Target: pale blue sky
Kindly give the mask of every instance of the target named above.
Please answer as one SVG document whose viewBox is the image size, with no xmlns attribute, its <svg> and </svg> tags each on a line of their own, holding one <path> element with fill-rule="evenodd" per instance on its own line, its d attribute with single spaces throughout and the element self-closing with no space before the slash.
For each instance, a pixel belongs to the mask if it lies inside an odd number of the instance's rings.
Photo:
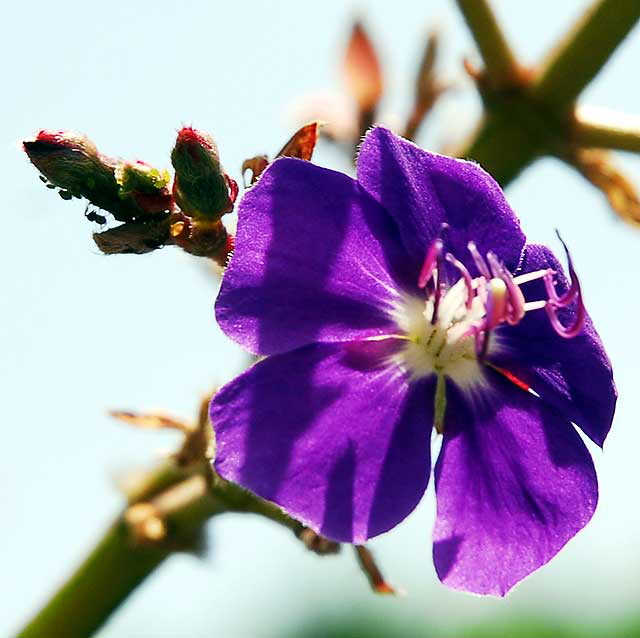
<svg viewBox="0 0 640 638">
<path fill-rule="evenodd" d="M 362 15 L 381 52 L 390 94 L 383 106 L 384 113 L 404 113 L 425 33 L 435 22 L 443 28 L 446 74 L 462 83 L 459 91 L 443 102 L 420 142 L 435 149 L 472 124 L 479 108 L 460 70 L 461 55 L 473 53 L 473 45 L 451 2 L 293 2 L 91 3 L 67 0 L 55 3 L 25 1 L 8 6 L 0 29 L 5 95 L 0 110 L 0 165 L 5 175 L 0 336 L 5 458 L 0 466 L 0 499 L 2 503 L 0 635 L 15 629 L 90 546 L 121 505 L 114 479 L 125 469 L 151 461 L 171 446 L 171 438 L 129 429 L 106 418 L 107 408 L 162 409 L 189 418 L 202 394 L 239 371 L 243 355 L 221 335 L 212 315 L 215 286 L 204 263 L 170 248 L 148 256 L 101 256 L 93 245 L 81 202 L 65 202 L 44 187 L 17 148 L 17 141 L 43 127 L 84 131 L 108 154 L 143 159 L 165 168 L 177 127 L 189 123 L 215 135 L 226 167 L 237 179 L 243 158 L 279 149 L 295 125 L 286 116 L 293 99 L 311 91 L 339 87 L 338 62 L 353 15 Z M 601 487 L 601 503 L 592 523 L 548 566 L 520 585 L 506 600 L 481 599 L 446 590 L 436 580 L 429 553 L 434 507 L 432 493 L 406 523 L 372 543 L 389 579 L 409 592 L 403 600 L 372 597 L 349 552 L 338 558 L 319 559 L 305 552 L 285 531 L 259 519 L 229 514 L 210 525 L 211 552 L 204 561 L 188 556 L 173 557 L 100 632 L 102 637 L 186 635 L 247 636 L 275 636 L 312 611 L 330 618 L 352 608 L 452 626 L 523 611 L 597 620 L 626 612 L 638 599 L 640 514 L 637 503 L 640 395 L 637 388 L 640 347 L 637 340 L 640 233 L 615 220 L 599 194 L 558 161 L 546 160 L 529 169 L 506 193 L 531 239 L 556 244 L 552 230 L 557 226 L 571 247 L 591 313 L 610 352 L 620 393 L 619 410 L 604 453 L 594 450 Z M 539 0 L 535 3 L 504 0 L 494 3 L 519 53 L 530 63 L 570 24 L 584 0 Z M 637 68 L 640 61 L 640 31 L 635 31 L 586 94 L 587 102 L 640 114 Z M 325 146 L 315 155 L 318 164 L 346 169 L 348 164 Z M 620 160 L 640 184 L 640 160 L 627 156 Z M 188 334 L 187 347 L 173 347 L 181 334 Z"/>
</svg>

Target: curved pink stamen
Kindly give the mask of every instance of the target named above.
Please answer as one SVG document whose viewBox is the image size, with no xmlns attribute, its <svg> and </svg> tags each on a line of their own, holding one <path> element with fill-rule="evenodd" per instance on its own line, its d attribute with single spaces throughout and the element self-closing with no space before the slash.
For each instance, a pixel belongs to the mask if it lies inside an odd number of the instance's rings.
<svg viewBox="0 0 640 638">
<path fill-rule="evenodd" d="M 474 241 L 470 241 L 467 246 L 469 251 L 480 274 L 484 276 L 487 280 L 491 279 L 491 274 L 487 265 L 478 250 Z"/>
<path fill-rule="evenodd" d="M 582 299 L 580 281 L 574 269 L 570 253 L 566 244 L 556 229 L 556 233 L 564 249 L 566 254 L 571 282 L 567 291 L 561 295 L 558 295 L 553 280 L 552 275 L 545 275 L 544 280 L 547 293 L 549 296 L 549 302 L 545 307 L 547 314 L 552 325 L 558 334 L 565 338 L 571 338 L 577 336 L 583 328 L 586 315 L 586 310 Z M 569 327 L 565 327 L 561 322 L 558 316 L 558 309 L 571 305 L 573 302 L 577 303 L 575 322 Z"/>
<path fill-rule="evenodd" d="M 468 270 L 461 261 L 454 257 L 451 253 L 447 253 L 444 258 L 455 267 L 458 269 L 464 280 L 467 291 L 466 308 L 469 309 L 471 308 L 474 296 L 473 282 L 470 274 Z"/>
<path fill-rule="evenodd" d="M 554 302 L 549 302 L 545 307 L 546 312 L 553 327 L 558 334 L 564 338 L 572 338 L 578 335 L 582 331 L 586 314 L 586 309 L 580 298 L 578 302 L 578 307 L 576 313 L 576 318 L 572 326 L 566 327 L 562 324 L 557 314 L 559 307 Z"/>
<path fill-rule="evenodd" d="M 567 291 L 561 295 L 557 293 L 553 279 L 553 275 L 544 275 L 544 281 L 545 287 L 549 300 L 558 307 L 565 307 L 571 304 L 580 294 L 580 286 L 574 271 L 573 274 L 571 284 Z"/>
<path fill-rule="evenodd" d="M 424 288 L 435 270 L 442 251 L 443 245 L 442 240 L 438 238 L 432 243 L 426 256 L 419 274 L 418 281 L 418 288 Z"/>
<path fill-rule="evenodd" d="M 570 253 L 566 244 L 556 229 L 556 233 L 565 251 L 566 257 L 567 258 L 569 274 L 571 279 L 571 284 L 569 290 L 557 300 L 559 305 L 567 305 L 573 301 L 577 297 L 581 297 L 581 290 L 579 280 L 573 266 L 573 264 Z"/>
<path fill-rule="evenodd" d="M 487 261 L 491 270 L 493 277 L 500 278 L 502 277 L 502 272 L 504 269 L 502 265 L 495 254 L 491 251 L 489 251 L 486 256 Z"/>
</svg>

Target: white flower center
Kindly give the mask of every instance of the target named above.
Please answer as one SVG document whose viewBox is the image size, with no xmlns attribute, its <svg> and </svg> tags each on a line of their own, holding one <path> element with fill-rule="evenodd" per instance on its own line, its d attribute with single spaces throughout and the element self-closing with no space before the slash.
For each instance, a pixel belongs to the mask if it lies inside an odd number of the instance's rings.
<svg viewBox="0 0 640 638">
<path fill-rule="evenodd" d="M 485 305 L 478 296 L 474 298 L 470 308 L 467 308 L 467 289 L 462 278 L 441 297 L 437 313 L 436 320 L 432 323 L 435 306 L 433 295 L 426 299 L 406 296 L 399 301 L 393 311 L 394 318 L 399 328 L 406 338 L 405 345 L 394 357 L 395 361 L 409 372 L 414 380 L 435 374 L 449 377 L 462 389 L 483 381 L 483 376 L 476 352 L 476 339 L 472 329 L 485 315 Z"/>
</svg>

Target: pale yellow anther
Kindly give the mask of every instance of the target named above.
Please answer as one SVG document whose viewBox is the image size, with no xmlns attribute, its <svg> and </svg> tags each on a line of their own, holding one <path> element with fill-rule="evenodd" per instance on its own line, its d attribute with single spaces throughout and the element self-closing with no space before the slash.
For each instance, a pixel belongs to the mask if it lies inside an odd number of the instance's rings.
<svg viewBox="0 0 640 638">
<path fill-rule="evenodd" d="M 508 297 L 507 286 L 503 280 L 498 278 L 492 278 L 487 284 L 487 298 L 488 314 L 486 320 L 487 322 L 486 327 L 490 329 L 499 324 L 505 318 Z"/>
</svg>

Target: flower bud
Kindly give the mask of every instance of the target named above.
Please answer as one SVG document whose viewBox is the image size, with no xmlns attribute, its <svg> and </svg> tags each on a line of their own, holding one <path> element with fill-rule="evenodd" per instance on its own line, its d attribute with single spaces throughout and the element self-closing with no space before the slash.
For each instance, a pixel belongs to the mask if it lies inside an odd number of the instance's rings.
<svg viewBox="0 0 640 638">
<path fill-rule="evenodd" d="M 23 147 L 32 163 L 52 185 L 59 188 L 62 196 L 67 199 L 73 196 L 86 198 L 98 208 L 111 212 L 118 221 L 131 221 L 142 212 L 137 203 L 130 197 L 121 197 L 120 188 L 115 176 L 116 161 L 99 153 L 96 147 L 86 136 L 69 132 L 41 130 L 34 140 L 24 141 Z"/>
<path fill-rule="evenodd" d="M 354 98 L 361 112 L 374 110 L 383 93 L 383 80 L 381 68 L 376 51 L 364 28 L 360 22 L 354 22 L 343 65 L 343 69 L 347 87 Z"/>
<path fill-rule="evenodd" d="M 167 186 L 170 180 L 170 176 L 167 170 L 161 171 L 141 161 L 134 162 L 121 162 L 115 170 L 115 177 L 119 187 L 119 194 L 122 199 L 132 198 L 145 213 L 157 213 L 166 211 L 171 208 L 173 198 Z"/>
<path fill-rule="evenodd" d="M 173 194 L 176 202 L 182 211 L 195 218 L 219 219 L 223 214 L 232 210 L 238 186 L 224 171 L 220 163 L 218 151 L 215 143 L 211 137 L 190 127 L 185 127 L 179 132 L 171 157 L 176 174 L 173 189 Z"/>
<path fill-rule="evenodd" d="M 84 196 L 95 191 L 101 192 L 107 198 L 117 197 L 118 188 L 113 174 L 114 166 L 99 154 L 96 147 L 86 136 L 62 131 L 57 132 L 41 130 L 34 140 L 24 142 L 23 147 L 29 158 L 39 171 L 54 185 L 76 196 Z"/>
<path fill-rule="evenodd" d="M 221 220 L 212 220 L 192 218 L 182 212 L 178 212 L 169 217 L 171 241 L 176 245 L 192 255 L 211 258 L 223 266 L 225 265 L 229 254 L 233 247 L 233 242 Z"/>
<path fill-rule="evenodd" d="M 169 216 L 153 222 L 146 221 L 142 222 L 138 221 L 125 223 L 98 233 L 93 234 L 94 241 L 101 252 L 108 255 L 115 254 L 145 254 L 156 250 L 168 244 L 173 243 L 171 238 Z"/>
</svg>

